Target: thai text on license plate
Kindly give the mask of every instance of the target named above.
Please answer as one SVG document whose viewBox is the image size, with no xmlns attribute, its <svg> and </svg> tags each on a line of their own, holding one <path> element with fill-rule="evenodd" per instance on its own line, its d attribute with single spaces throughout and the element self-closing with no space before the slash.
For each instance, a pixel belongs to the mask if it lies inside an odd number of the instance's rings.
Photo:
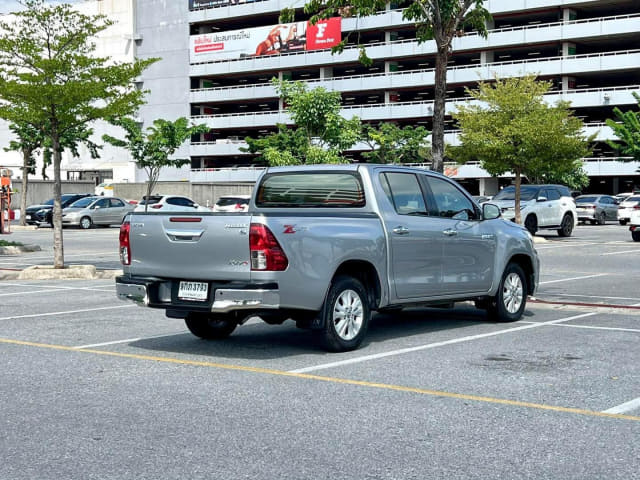
<svg viewBox="0 0 640 480">
<path fill-rule="evenodd" d="M 188 300 L 202 301 L 206 301 L 208 296 L 208 283 L 204 282 L 181 281 L 179 285 L 178 296 L 179 299 Z"/>
</svg>

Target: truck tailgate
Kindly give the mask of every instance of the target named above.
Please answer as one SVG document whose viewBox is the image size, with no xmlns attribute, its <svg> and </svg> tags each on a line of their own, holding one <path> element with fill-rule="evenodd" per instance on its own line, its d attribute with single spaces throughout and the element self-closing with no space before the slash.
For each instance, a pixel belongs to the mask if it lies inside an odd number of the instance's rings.
<svg viewBox="0 0 640 480">
<path fill-rule="evenodd" d="M 128 270 L 131 275 L 200 280 L 250 281 L 250 263 L 249 233 L 251 217 L 249 214 L 215 214 L 206 212 L 202 214 L 136 214 L 129 216 L 130 224 L 131 264 Z"/>
</svg>

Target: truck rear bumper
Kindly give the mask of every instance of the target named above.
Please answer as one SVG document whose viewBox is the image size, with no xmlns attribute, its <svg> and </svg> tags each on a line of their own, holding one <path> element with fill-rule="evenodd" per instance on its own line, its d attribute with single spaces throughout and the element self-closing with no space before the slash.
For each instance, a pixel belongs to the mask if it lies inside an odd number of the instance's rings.
<svg viewBox="0 0 640 480">
<path fill-rule="evenodd" d="M 260 285 L 239 285 L 235 288 L 221 287 L 210 283 L 211 293 L 207 302 L 181 301 L 176 298 L 176 286 L 178 281 L 172 280 L 149 279 L 121 276 L 116 278 L 116 295 L 119 299 L 132 301 L 140 305 L 155 308 L 190 311 L 207 311 L 223 313 L 241 310 L 271 310 L 280 308 L 280 295 L 276 284 Z"/>
</svg>

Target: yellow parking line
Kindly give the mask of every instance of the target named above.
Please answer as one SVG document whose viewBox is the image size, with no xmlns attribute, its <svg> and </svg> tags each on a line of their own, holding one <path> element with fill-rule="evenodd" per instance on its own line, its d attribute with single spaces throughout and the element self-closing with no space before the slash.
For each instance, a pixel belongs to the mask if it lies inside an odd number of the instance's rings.
<svg viewBox="0 0 640 480">
<path fill-rule="evenodd" d="M 99 355 L 159 362 L 212 368 L 297 378 L 341 384 L 403 392 L 480 402 L 567 413 L 596 417 L 602 417 L 636 421 L 640 421 L 640 416 L 608 413 L 583 409 L 548 405 L 489 397 L 456 393 L 397 385 L 307 374 L 290 372 L 257 367 L 223 364 L 213 362 L 189 360 L 173 358 L 115 352 L 90 349 L 80 349 L 67 346 L 23 341 L 0 338 L 0 343 L 58 350 L 88 353 Z"/>
</svg>

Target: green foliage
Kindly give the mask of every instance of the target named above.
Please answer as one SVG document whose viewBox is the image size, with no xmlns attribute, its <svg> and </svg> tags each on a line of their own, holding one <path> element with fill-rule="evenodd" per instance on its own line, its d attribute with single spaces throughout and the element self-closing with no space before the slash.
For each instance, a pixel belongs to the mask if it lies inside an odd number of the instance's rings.
<svg viewBox="0 0 640 480">
<path fill-rule="evenodd" d="M 579 183 L 584 180 L 580 159 L 590 153 L 588 145 L 591 139 L 584 138 L 582 131 L 583 122 L 572 115 L 567 102 L 559 102 L 552 106 L 544 102 L 543 96 L 550 88 L 550 83 L 536 81 L 535 76 L 530 75 L 525 77 L 502 80 L 498 79 L 493 83 L 481 82 L 477 90 L 467 90 L 471 97 L 480 102 L 461 105 L 453 116 L 461 126 L 460 147 L 450 149 L 452 154 L 460 164 L 472 160 L 479 160 L 483 168 L 493 175 L 501 175 L 511 171 L 516 177 L 516 185 L 519 185 L 521 175 L 540 180 L 563 180 Z M 516 191 L 516 203 L 519 203 L 519 191 Z"/>
<path fill-rule="evenodd" d="M 40 131 L 29 124 L 20 122 L 10 124 L 9 127 L 18 140 L 11 140 L 8 147 L 3 148 L 6 151 L 16 151 L 23 154 L 23 176 L 31 175 L 35 174 L 36 159 L 34 155 L 43 145 L 43 139 Z"/>
<path fill-rule="evenodd" d="M 617 106 L 613 111 L 615 119 L 607 119 L 606 123 L 614 132 L 620 142 L 610 141 L 606 141 L 609 145 L 624 156 L 633 158 L 629 159 L 619 159 L 623 161 L 640 161 L 640 112 L 631 110 L 623 113 Z M 633 92 L 634 97 L 640 107 L 640 94 Z"/>
<path fill-rule="evenodd" d="M 60 163 L 62 151 L 66 148 L 74 149 L 80 142 L 87 143 L 91 131 L 87 125 L 96 120 L 125 116 L 134 113 L 142 103 L 144 92 L 137 90 L 133 82 L 155 59 L 136 60 L 131 63 L 122 63 L 95 55 L 96 46 L 94 38 L 113 23 L 103 15 L 88 16 L 77 11 L 69 4 L 49 5 L 43 0 L 22 0 L 25 9 L 8 18 L 0 19 L 0 118 L 14 124 L 25 123 L 39 131 L 45 140 L 44 149 L 53 157 L 54 177 L 54 204 L 53 208 L 54 264 L 56 268 L 64 268 L 62 224 Z"/>
<path fill-rule="evenodd" d="M 122 128 L 125 132 L 124 140 L 104 134 L 102 139 L 109 144 L 127 149 L 138 167 L 145 170 L 148 176 L 147 189 L 147 196 L 150 196 L 163 168 L 168 167 L 174 167 L 178 168 L 189 163 L 191 159 L 185 158 L 169 158 L 183 143 L 193 135 L 209 131 L 209 127 L 204 124 L 190 126 L 186 117 L 181 117 L 174 121 L 162 119 L 156 119 L 152 126 L 143 131 L 142 126 L 131 118 L 111 118 L 111 124 Z"/>
<path fill-rule="evenodd" d="M 13 242 L 4 240 L 0 240 L 0 247 L 19 246 L 23 246 L 23 244 L 19 242 Z"/>
<path fill-rule="evenodd" d="M 363 153 L 363 157 L 370 163 L 422 163 L 430 159 L 430 150 L 427 138 L 430 132 L 423 127 L 415 127 L 409 126 L 402 128 L 393 123 L 383 122 L 376 128 L 368 123 L 363 128 L 363 140 L 371 147 L 372 151 Z"/>
<path fill-rule="evenodd" d="M 284 125 L 279 125 L 276 133 L 256 139 L 249 137 L 245 139 L 248 145 L 247 151 L 259 154 L 258 161 L 271 165 L 288 165 L 322 163 L 343 163 L 347 161 L 341 157 L 341 152 L 351 147 L 360 139 L 361 123 L 357 117 L 348 120 L 340 116 L 340 93 L 327 90 L 321 87 L 309 90 L 303 82 L 278 81 L 274 79 L 273 84 L 286 105 L 290 116 L 295 124 L 295 128 L 288 128 Z"/>
</svg>

